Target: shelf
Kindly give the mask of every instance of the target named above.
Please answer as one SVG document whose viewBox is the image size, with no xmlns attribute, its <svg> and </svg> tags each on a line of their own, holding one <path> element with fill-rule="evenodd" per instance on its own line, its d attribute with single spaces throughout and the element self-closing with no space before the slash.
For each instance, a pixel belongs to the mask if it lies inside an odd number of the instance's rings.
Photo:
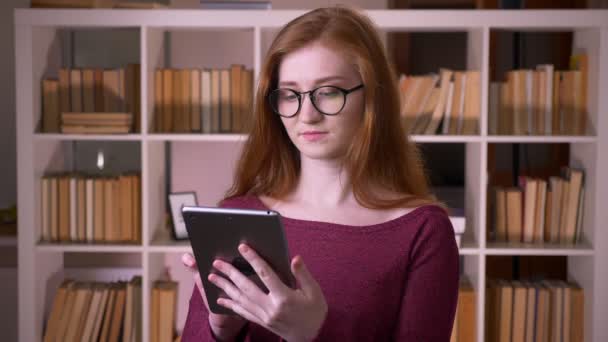
<svg viewBox="0 0 608 342">
<path fill-rule="evenodd" d="M 244 142 L 247 138 L 247 134 L 196 134 L 154 133 L 145 135 L 139 134 L 113 134 L 104 135 L 82 134 L 78 135 L 70 134 L 61 134 L 35 133 L 34 138 L 39 141 L 76 141 L 81 140 L 110 141 L 136 141 L 140 140 L 157 141 L 199 141 L 222 142 Z M 486 136 L 439 135 L 411 135 L 410 139 L 417 143 L 476 143 L 486 141 L 490 143 L 595 143 L 598 137 L 592 136 L 500 136 L 496 135 Z"/>
<path fill-rule="evenodd" d="M 202 141 L 225 142 L 244 142 L 247 136 L 243 134 L 150 134 L 146 136 L 146 140 L 153 141 Z"/>
<path fill-rule="evenodd" d="M 88 252 L 92 253 L 107 252 L 130 253 L 135 253 L 142 252 L 144 248 L 140 245 L 110 244 L 88 244 L 66 243 L 53 243 L 41 242 L 36 245 L 36 250 L 43 252 Z"/>
<path fill-rule="evenodd" d="M 64 134 L 56 133 L 58 134 L 48 133 L 34 133 L 34 139 L 40 141 L 85 141 L 89 140 L 102 141 L 137 141 L 142 139 L 142 134 L 107 134 L 103 135 L 99 134 Z"/>
<path fill-rule="evenodd" d="M 247 134 L 148 134 L 145 139 L 151 141 L 204 141 L 227 142 L 244 142 L 247 138 Z M 482 141 L 482 137 L 478 136 L 441 135 L 413 135 L 409 137 L 414 141 L 420 143 L 457 143 L 478 142 Z"/>
<path fill-rule="evenodd" d="M 15 14 L 15 25 L 106 27 L 131 27 L 146 26 L 170 28 L 197 28 L 204 27 L 229 29 L 258 27 L 279 28 L 289 21 L 306 12 L 305 10 L 214 10 L 182 9 L 150 10 L 70 9 L 16 9 Z M 564 10 L 503 10 L 499 11 L 485 10 L 367 10 L 366 12 L 380 29 L 393 30 L 401 29 L 416 30 L 466 30 L 472 27 L 487 27 L 511 30 L 532 30 L 543 29 L 556 30 L 594 28 L 606 25 L 604 10 L 568 10 L 566 15 Z"/>
<path fill-rule="evenodd" d="M 497 135 L 486 136 L 486 140 L 491 143 L 595 143 L 598 139 L 594 136 L 519 136 Z"/>
<path fill-rule="evenodd" d="M 458 143 L 481 142 L 483 137 L 477 136 L 452 135 L 451 135 L 411 135 L 411 140 L 417 143 Z"/>
<path fill-rule="evenodd" d="M 485 250 L 485 255 L 522 255 L 555 256 L 590 256 L 594 255 L 594 248 L 588 243 L 581 243 L 576 245 L 546 244 L 535 244 L 513 243 L 504 243 L 490 242 Z"/>
<path fill-rule="evenodd" d="M 461 242 L 459 250 L 459 255 L 479 255 L 480 251 L 479 248 L 478 243 L 471 238 L 467 236 L 463 236 Z"/>
</svg>

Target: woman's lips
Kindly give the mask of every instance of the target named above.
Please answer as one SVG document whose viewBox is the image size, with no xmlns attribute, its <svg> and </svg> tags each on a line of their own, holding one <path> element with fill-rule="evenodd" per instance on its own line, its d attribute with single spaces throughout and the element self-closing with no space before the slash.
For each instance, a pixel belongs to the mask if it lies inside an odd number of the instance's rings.
<svg viewBox="0 0 608 342">
<path fill-rule="evenodd" d="M 315 131 L 309 131 L 301 133 L 301 135 L 305 140 L 313 142 L 316 141 L 323 139 L 327 134 L 327 132 Z"/>
</svg>

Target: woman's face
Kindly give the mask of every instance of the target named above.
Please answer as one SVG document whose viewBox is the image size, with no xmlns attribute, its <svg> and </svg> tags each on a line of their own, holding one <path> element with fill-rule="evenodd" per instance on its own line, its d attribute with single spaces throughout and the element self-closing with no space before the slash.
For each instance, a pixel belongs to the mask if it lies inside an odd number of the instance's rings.
<svg viewBox="0 0 608 342">
<path fill-rule="evenodd" d="M 364 87 L 348 94 L 343 108 L 337 115 L 330 116 L 322 114 L 314 107 L 308 94 L 302 96 L 302 102 L 298 114 L 290 118 L 281 117 L 282 122 L 290 138 L 303 156 L 313 159 L 338 159 L 344 156 L 351 143 L 355 132 L 361 123 L 364 110 Z M 289 88 L 299 92 L 305 92 L 321 86 L 335 86 L 345 89 L 350 89 L 362 84 L 361 77 L 352 64 L 348 63 L 343 56 L 328 48 L 318 43 L 313 43 L 291 53 L 285 56 L 279 68 L 278 88 Z"/>
</svg>

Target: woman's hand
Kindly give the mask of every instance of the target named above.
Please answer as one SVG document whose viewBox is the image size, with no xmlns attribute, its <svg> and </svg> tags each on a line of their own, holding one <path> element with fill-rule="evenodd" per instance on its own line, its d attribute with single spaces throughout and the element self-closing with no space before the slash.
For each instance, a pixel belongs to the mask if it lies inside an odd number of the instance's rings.
<svg viewBox="0 0 608 342">
<path fill-rule="evenodd" d="M 203 299 L 209 313 L 209 318 L 208 318 L 211 329 L 216 338 L 227 341 L 234 339 L 246 323 L 245 319 L 237 315 L 229 315 L 215 314 L 210 311 L 206 296 L 202 284 L 199 272 L 194 257 L 189 253 L 182 254 L 182 263 L 193 273 L 193 277 L 197 287 Z"/>
<path fill-rule="evenodd" d="M 239 245 L 239 252 L 250 264 L 269 291 L 267 295 L 257 285 L 229 263 L 219 260 L 214 261 L 213 266 L 228 277 L 234 284 L 219 275 L 209 274 L 208 279 L 226 293 L 230 298 L 218 298 L 218 304 L 228 308 L 248 320 L 266 328 L 290 342 L 309 341 L 316 337 L 327 315 L 327 304 L 319 285 L 309 272 L 300 256 L 293 258 L 291 264 L 291 270 L 299 285 L 299 289 L 292 289 L 283 283 L 270 266 L 252 249 L 244 244 Z"/>
</svg>

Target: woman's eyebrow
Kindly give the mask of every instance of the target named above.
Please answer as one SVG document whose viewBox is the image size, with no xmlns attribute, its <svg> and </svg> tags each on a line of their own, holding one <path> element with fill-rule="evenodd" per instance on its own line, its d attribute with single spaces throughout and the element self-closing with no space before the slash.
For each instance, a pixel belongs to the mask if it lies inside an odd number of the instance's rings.
<svg viewBox="0 0 608 342">
<path fill-rule="evenodd" d="M 336 76 L 331 76 L 320 78 L 314 81 L 314 84 L 317 84 L 325 82 L 332 80 L 345 80 L 347 79 L 343 77 L 338 75 L 334 75 Z M 291 86 L 298 85 L 298 83 L 293 81 L 281 81 L 278 86 Z"/>
</svg>

